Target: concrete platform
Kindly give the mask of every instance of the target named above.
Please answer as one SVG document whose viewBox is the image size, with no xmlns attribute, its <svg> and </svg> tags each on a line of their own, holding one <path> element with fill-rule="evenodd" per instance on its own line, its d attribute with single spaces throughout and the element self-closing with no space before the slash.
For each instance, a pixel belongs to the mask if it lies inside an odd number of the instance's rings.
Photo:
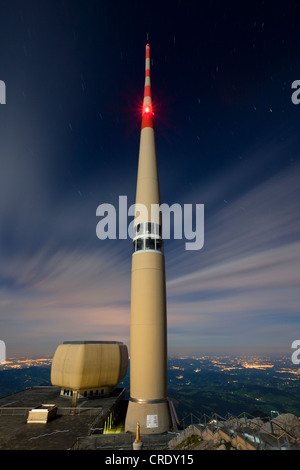
<svg viewBox="0 0 300 470">
<path fill-rule="evenodd" d="M 114 450 L 125 451 L 133 451 L 133 444 L 136 436 L 132 433 L 124 433 L 122 434 L 112 434 L 84 437 L 78 438 L 72 449 L 75 450 L 101 450 L 110 451 Z M 175 433 L 165 433 L 158 435 L 142 435 L 141 440 L 143 444 L 142 450 L 160 450 L 167 449 L 170 440 L 174 438 Z"/>
<path fill-rule="evenodd" d="M 78 438 L 90 436 L 95 432 L 102 432 L 98 429 L 103 427 L 105 420 L 122 399 L 126 389 L 117 388 L 111 396 L 102 398 L 86 398 L 78 400 L 77 407 L 71 409 L 71 399 L 60 396 L 60 387 L 47 386 L 45 387 L 33 387 L 5 397 L 0 398 L 0 450 L 67 450 L 72 448 Z M 45 403 L 55 404 L 57 408 L 55 418 L 46 423 L 27 423 L 29 411 Z"/>
</svg>

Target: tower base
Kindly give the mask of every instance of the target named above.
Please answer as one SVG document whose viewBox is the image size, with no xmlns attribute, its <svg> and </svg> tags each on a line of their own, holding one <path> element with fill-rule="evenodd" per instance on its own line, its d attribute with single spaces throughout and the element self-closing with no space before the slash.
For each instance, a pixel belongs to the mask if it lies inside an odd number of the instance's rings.
<svg viewBox="0 0 300 470">
<path fill-rule="evenodd" d="M 131 432 L 135 433 L 137 428 L 137 424 L 139 424 L 141 434 L 161 434 L 172 430 L 173 426 L 170 407 L 168 400 L 138 400 L 130 399 L 128 405 L 127 413 L 125 423 L 125 432 Z"/>
</svg>

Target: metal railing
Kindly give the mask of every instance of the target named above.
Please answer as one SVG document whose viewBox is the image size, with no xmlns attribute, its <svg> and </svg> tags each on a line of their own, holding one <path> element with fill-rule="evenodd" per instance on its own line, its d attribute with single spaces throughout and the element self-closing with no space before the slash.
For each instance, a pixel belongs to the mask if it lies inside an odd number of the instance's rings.
<svg viewBox="0 0 300 470">
<path fill-rule="evenodd" d="M 254 416 L 249 413 L 244 412 L 239 415 L 235 416 L 229 413 L 223 417 L 216 413 L 210 415 L 204 414 L 200 416 L 190 413 L 180 420 L 181 429 L 185 430 L 189 426 L 198 425 L 203 430 L 208 427 L 212 432 L 218 431 L 220 428 L 232 437 L 240 436 L 247 442 L 248 442 L 258 449 L 275 448 L 281 449 L 300 448 L 300 419 L 294 426 L 288 425 L 285 426 L 275 418 L 269 417 L 258 417 Z"/>
<path fill-rule="evenodd" d="M 0 416 L 3 415 L 10 415 L 10 416 L 14 415 L 18 415 L 25 416 L 31 409 L 32 411 L 32 407 L 17 407 L 19 408 L 13 407 L 0 407 Z"/>
<path fill-rule="evenodd" d="M 80 415 L 87 414 L 90 416 L 94 416 L 94 415 L 98 416 L 99 414 L 103 415 L 103 409 L 100 407 L 96 408 L 96 407 L 83 408 L 61 407 L 57 407 L 57 415 Z M 0 407 L 0 415 L 20 415 L 24 416 L 35 407 Z"/>
</svg>

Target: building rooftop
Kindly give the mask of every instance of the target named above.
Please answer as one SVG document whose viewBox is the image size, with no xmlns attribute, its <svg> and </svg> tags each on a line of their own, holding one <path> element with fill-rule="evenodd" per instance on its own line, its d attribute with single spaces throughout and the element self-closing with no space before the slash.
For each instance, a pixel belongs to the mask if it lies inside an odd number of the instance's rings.
<svg viewBox="0 0 300 470">
<path fill-rule="evenodd" d="M 0 449 L 5 450 L 65 450 L 73 448 L 78 438 L 86 437 L 95 433 L 100 433 L 107 419 L 124 397 L 125 389 L 118 388 L 108 397 L 79 399 L 76 408 L 71 408 L 71 399 L 60 395 L 60 387 L 47 386 L 29 388 L 11 395 L 0 398 Z M 55 417 L 46 423 L 27 423 L 27 418 L 30 410 L 46 404 L 56 405 L 57 409 Z"/>
</svg>

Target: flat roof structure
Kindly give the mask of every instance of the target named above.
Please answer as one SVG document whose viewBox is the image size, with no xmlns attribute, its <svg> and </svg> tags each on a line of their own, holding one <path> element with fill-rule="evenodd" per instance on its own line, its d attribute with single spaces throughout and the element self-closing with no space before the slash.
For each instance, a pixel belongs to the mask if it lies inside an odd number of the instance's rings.
<svg viewBox="0 0 300 470">
<path fill-rule="evenodd" d="M 68 450 L 73 448 L 78 438 L 87 437 L 97 433 L 101 433 L 105 422 L 116 407 L 124 399 L 125 389 L 117 388 L 107 397 L 80 398 L 75 408 L 71 408 L 71 399 L 60 395 L 60 387 L 50 386 L 39 386 L 26 389 L 8 396 L 0 398 L 0 450 Z M 33 409 L 42 406 L 56 405 L 56 411 L 55 416 L 45 423 L 27 422 L 29 412 Z"/>
</svg>

